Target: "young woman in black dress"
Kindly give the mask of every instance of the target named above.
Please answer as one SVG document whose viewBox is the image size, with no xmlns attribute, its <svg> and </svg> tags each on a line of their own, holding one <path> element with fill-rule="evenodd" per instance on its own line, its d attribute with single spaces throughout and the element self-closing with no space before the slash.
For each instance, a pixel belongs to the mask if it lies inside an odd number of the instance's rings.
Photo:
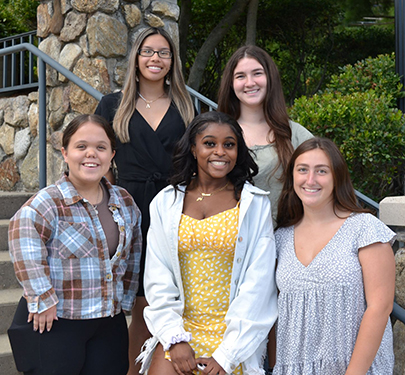
<svg viewBox="0 0 405 375">
<path fill-rule="evenodd" d="M 129 375 L 139 374 L 139 366 L 134 366 L 134 361 L 140 351 L 141 347 L 150 334 L 143 320 L 143 310 L 147 303 L 144 296 L 143 283 L 144 257 L 146 245 L 146 235 L 149 225 L 149 204 L 156 194 L 167 185 L 168 172 L 170 168 L 172 152 L 175 144 L 182 136 L 188 123 L 193 119 L 195 112 L 191 99 L 187 91 L 180 69 L 180 63 L 175 45 L 167 32 L 158 28 L 146 28 L 139 33 L 133 45 L 129 59 L 126 80 L 122 91 L 104 96 L 96 109 L 96 113 L 104 117 L 112 123 L 117 139 L 117 146 L 115 160 L 118 172 L 117 185 L 124 187 L 130 192 L 142 213 L 143 254 L 141 262 L 140 285 L 136 303 L 132 313 L 132 321 L 129 329 L 130 347 L 129 351 L 130 363 Z"/>
</svg>

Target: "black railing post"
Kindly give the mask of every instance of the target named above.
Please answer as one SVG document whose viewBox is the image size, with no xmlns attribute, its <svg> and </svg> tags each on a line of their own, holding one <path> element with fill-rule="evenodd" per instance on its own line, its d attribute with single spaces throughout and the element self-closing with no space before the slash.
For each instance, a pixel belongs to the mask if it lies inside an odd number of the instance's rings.
<svg viewBox="0 0 405 375">
<path fill-rule="evenodd" d="M 405 0 L 395 0 L 395 38 L 396 46 L 395 50 L 396 58 L 396 71 L 401 77 L 401 82 L 404 86 L 405 66 Z M 398 101 L 398 106 L 401 111 L 405 113 L 405 98 L 399 98 Z"/>
<path fill-rule="evenodd" d="M 16 80 L 17 69 L 16 54 L 12 54 L 11 57 L 11 86 L 15 86 L 17 85 Z M 13 39 L 12 42 L 12 46 L 14 46 L 17 44 L 15 39 Z"/>
<path fill-rule="evenodd" d="M 39 139 L 39 189 L 45 188 L 47 184 L 47 180 L 46 145 L 46 136 L 47 132 L 46 125 L 46 67 L 45 63 L 42 58 L 38 58 L 38 68 L 39 90 L 39 131 L 40 136 Z"/>
<path fill-rule="evenodd" d="M 8 64 L 9 56 L 5 55 L 3 57 L 3 87 L 7 87 L 8 85 Z M 3 47 L 4 48 L 8 47 L 7 46 L 6 40 L 5 42 L 4 40 Z"/>
<path fill-rule="evenodd" d="M 19 66 L 20 72 L 20 79 L 19 83 L 20 85 L 24 85 L 25 81 L 25 57 L 26 53 L 25 50 L 21 50 L 23 51 L 20 51 L 20 68 Z M 23 37 L 20 37 L 20 44 L 25 42 Z"/>
</svg>

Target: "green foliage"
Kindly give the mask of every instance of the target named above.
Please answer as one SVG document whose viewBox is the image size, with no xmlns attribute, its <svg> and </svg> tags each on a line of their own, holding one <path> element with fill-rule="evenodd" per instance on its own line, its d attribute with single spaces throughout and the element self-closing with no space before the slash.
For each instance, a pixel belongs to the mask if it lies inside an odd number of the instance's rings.
<svg viewBox="0 0 405 375">
<path fill-rule="evenodd" d="M 324 88 L 332 75 L 339 73 L 339 67 L 369 57 L 374 57 L 380 54 L 393 52 L 395 48 L 395 39 L 392 27 L 379 26 L 369 27 L 344 27 L 344 20 L 355 7 L 357 20 L 366 15 L 372 15 L 374 10 L 379 13 L 386 9 L 391 0 L 371 0 L 361 1 L 362 7 L 358 9 L 359 0 L 260 0 L 257 23 L 257 33 L 256 44 L 268 51 L 275 61 L 281 74 L 284 91 L 287 103 L 292 104 L 295 98 L 305 95 L 310 96 Z M 192 18 L 189 25 L 189 33 L 187 41 L 187 61 L 183 62 L 186 70 L 186 80 L 197 53 L 209 34 L 235 2 L 231 0 L 192 0 Z M 200 92 L 211 99 L 215 100 L 224 67 L 232 53 L 245 42 L 246 30 L 246 11 L 216 48 L 209 61 L 200 84 Z"/>
<path fill-rule="evenodd" d="M 387 95 L 392 96 L 391 106 L 396 106 L 396 99 L 403 97 L 405 93 L 402 90 L 402 86 L 399 75 L 395 74 L 395 53 L 388 55 L 380 55 L 376 58 L 370 58 L 360 61 L 353 65 L 346 65 L 340 69 L 340 75 L 333 75 L 330 82 L 327 86 L 327 92 L 339 91 L 342 95 L 349 95 L 356 92 L 364 92 L 370 90 L 374 90 L 377 96 L 382 96 Z"/>
<path fill-rule="evenodd" d="M 346 22 L 350 22 L 357 21 L 361 20 L 363 16 L 380 15 L 386 13 L 393 5 L 394 0 L 341 0 L 339 1 L 345 5 L 345 16 Z"/>
<path fill-rule="evenodd" d="M 381 54 L 391 54 L 395 49 L 395 36 L 394 29 L 390 27 L 369 26 L 367 27 L 349 27 L 341 29 L 339 28 L 334 32 L 333 37 L 334 48 L 331 52 L 329 59 L 329 70 L 336 73 L 338 68 L 348 64 L 354 64 L 358 61 L 368 57 L 376 57 Z"/>
<path fill-rule="evenodd" d="M 189 26 L 187 42 L 187 61 L 183 62 L 185 66 L 185 76 L 186 80 L 199 50 L 210 33 L 231 8 L 235 0 L 194 0 L 192 3 L 192 18 Z M 217 93 L 222 75 L 223 70 L 227 62 L 235 50 L 244 44 L 246 31 L 245 21 L 246 17 L 241 17 L 236 24 L 232 27 L 224 38 L 217 46 L 214 53 L 210 57 L 200 84 L 199 92 L 212 100 L 217 100 Z"/>
<path fill-rule="evenodd" d="M 273 0 L 271 1 L 263 1 L 261 5 L 260 16 L 258 20 L 258 32 L 259 40 L 264 42 L 264 46 L 274 59 L 280 71 L 287 102 L 292 103 L 295 98 L 304 95 L 312 95 L 317 91 L 327 75 L 329 56 L 334 47 L 333 38 L 333 33 L 340 21 L 341 8 L 336 0 Z M 259 41 L 258 45 L 262 46 Z"/>
<path fill-rule="evenodd" d="M 0 39 L 9 36 L 25 32 L 30 31 L 36 28 L 36 11 L 39 4 L 39 0 L 3 0 L 0 4 Z"/>
<path fill-rule="evenodd" d="M 347 66 L 342 69 L 341 75 L 334 77 L 326 92 L 309 98 L 304 96 L 296 100 L 290 112 L 291 117 L 306 127 L 314 134 L 332 139 L 339 147 L 348 164 L 355 187 L 365 194 L 378 201 L 387 196 L 403 194 L 405 167 L 405 119 L 403 113 L 394 107 L 397 98 L 404 95 L 399 91 L 402 87 L 392 65 L 393 56 L 384 55 L 374 59 L 365 59 L 354 66 Z"/>
</svg>

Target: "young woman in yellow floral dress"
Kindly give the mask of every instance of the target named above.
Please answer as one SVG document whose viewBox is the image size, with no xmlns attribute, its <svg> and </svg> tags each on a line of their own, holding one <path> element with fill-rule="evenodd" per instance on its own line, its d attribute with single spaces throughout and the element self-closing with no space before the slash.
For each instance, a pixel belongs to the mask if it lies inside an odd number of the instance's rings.
<svg viewBox="0 0 405 375">
<path fill-rule="evenodd" d="M 188 127 L 174 154 L 171 185 L 159 193 L 151 203 L 151 222 L 148 238 L 145 277 L 145 293 L 149 305 L 145 310 L 145 319 L 153 337 L 146 342 L 145 349 L 140 358 L 143 363 L 142 372 L 148 369 L 148 375 L 203 374 L 219 375 L 232 374 L 263 374 L 262 361 L 266 347 L 267 334 L 277 318 L 276 288 L 274 278 L 275 252 L 270 203 L 265 192 L 251 185 L 253 175 L 257 173 L 257 168 L 243 139 L 241 128 L 235 120 L 221 112 L 209 112 L 196 117 Z"/>
</svg>

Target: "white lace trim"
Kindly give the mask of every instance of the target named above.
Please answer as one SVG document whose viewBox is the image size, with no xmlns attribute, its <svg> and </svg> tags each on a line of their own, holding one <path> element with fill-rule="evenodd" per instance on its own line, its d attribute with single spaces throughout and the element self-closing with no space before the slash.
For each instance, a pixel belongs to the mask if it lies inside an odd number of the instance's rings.
<svg viewBox="0 0 405 375">
<path fill-rule="evenodd" d="M 189 342 L 192 340 L 192 336 L 190 332 L 186 332 L 184 333 L 178 334 L 174 336 L 172 336 L 171 341 L 164 346 L 163 349 L 164 351 L 168 351 L 172 345 L 182 342 Z"/>
</svg>

